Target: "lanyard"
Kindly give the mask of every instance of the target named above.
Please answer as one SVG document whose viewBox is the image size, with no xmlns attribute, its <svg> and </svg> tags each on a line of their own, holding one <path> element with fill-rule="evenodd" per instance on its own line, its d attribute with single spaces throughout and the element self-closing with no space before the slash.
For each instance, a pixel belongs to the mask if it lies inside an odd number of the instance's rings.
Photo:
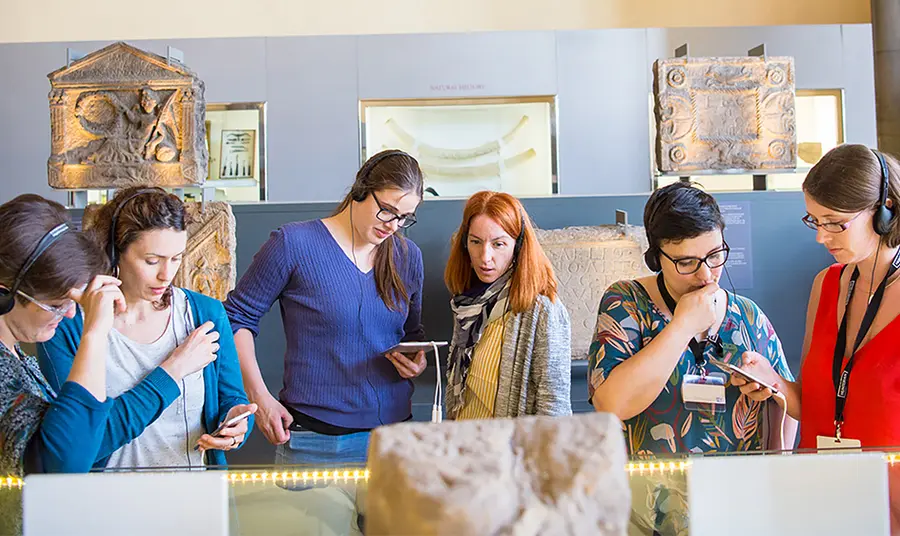
<svg viewBox="0 0 900 536">
<path fill-rule="evenodd" d="M 878 286 L 876 291 L 869 301 L 856 338 L 852 351 L 845 367 L 841 370 L 847 339 L 847 314 L 851 300 L 853 296 L 856 282 L 859 276 L 859 270 L 857 266 L 851 277 L 846 298 L 844 315 L 838 331 L 834 352 L 833 369 L 833 381 L 836 393 L 835 414 L 836 438 L 840 439 L 842 426 L 844 419 L 844 410 L 848 394 L 850 373 L 855 362 L 855 355 L 872 324 L 879 308 L 886 288 L 888 279 L 900 268 L 900 250 L 898 250 L 884 278 Z"/>
<path fill-rule="evenodd" d="M 707 362 L 705 355 L 706 340 L 701 342 L 692 337 L 689 342 L 689 346 L 694 356 L 695 364 L 698 369 L 705 375 L 705 366 Z M 674 317 L 677 304 L 666 288 L 662 272 L 657 275 L 657 287 L 665 303 Z M 717 337 L 707 337 L 715 344 L 718 342 Z"/>
</svg>

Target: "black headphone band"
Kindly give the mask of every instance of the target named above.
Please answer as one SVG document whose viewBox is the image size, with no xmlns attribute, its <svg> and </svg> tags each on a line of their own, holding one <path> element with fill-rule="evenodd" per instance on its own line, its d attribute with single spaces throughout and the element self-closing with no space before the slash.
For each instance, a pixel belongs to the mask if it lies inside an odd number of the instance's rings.
<svg viewBox="0 0 900 536">
<path fill-rule="evenodd" d="M 26 274 L 41 255 L 67 232 L 71 229 L 67 223 L 61 223 L 46 233 L 37 244 L 19 270 L 9 292 L 10 300 L 14 297 L 18 290 Z"/>
<path fill-rule="evenodd" d="M 365 162 L 359 173 L 356 181 L 351 189 L 351 197 L 357 201 L 361 201 L 368 192 L 367 187 L 364 183 L 379 163 L 388 158 L 395 156 L 409 156 L 407 153 L 401 150 L 392 149 L 383 151 L 373 156 Z"/>
<path fill-rule="evenodd" d="M 160 191 L 154 188 L 141 189 L 133 193 L 116 206 L 111 218 L 107 248 L 108 256 L 110 260 L 110 268 L 113 269 L 117 266 L 117 252 L 115 242 L 117 223 L 120 214 L 124 207 L 133 199 L 141 195 L 149 193 L 159 193 Z"/>
<path fill-rule="evenodd" d="M 525 220 L 524 209 L 520 214 L 520 223 L 521 227 L 518 235 L 516 238 L 514 245 L 513 257 L 512 261 L 515 265 L 518 263 L 520 252 L 523 246 L 525 231 Z"/>
<path fill-rule="evenodd" d="M 874 149 L 872 149 L 879 163 L 881 172 L 881 178 L 878 207 L 885 206 L 888 197 L 889 185 L 889 173 L 884 155 L 880 152 Z"/>
</svg>

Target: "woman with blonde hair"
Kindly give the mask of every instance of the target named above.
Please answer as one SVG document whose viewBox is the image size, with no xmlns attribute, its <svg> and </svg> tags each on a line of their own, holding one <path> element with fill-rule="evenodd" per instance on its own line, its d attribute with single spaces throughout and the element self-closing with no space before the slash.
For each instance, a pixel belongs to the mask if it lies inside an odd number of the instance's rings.
<svg viewBox="0 0 900 536">
<path fill-rule="evenodd" d="M 525 415 L 571 415 L 571 332 L 568 312 L 558 298 L 556 279 L 552 265 L 542 250 L 528 216 L 519 200 L 506 193 L 483 191 L 473 195 L 466 204 L 461 225 L 454 237 L 445 275 L 445 283 L 453 295 L 451 305 L 454 315 L 454 329 L 448 364 L 447 410 L 449 419 L 472 419 L 514 417 Z"/>
</svg>

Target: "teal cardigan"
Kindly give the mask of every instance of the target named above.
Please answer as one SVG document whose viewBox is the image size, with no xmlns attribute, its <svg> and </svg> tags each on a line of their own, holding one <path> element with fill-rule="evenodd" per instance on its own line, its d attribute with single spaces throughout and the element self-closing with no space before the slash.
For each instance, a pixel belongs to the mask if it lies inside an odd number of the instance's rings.
<svg viewBox="0 0 900 536">
<path fill-rule="evenodd" d="M 203 369 L 205 396 L 203 411 L 204 424 L 208 432 L 214 430 L 224 420 L 229 410 L 236 405 L 248 403 L 242 380 L 241 372 L 231 327 L 223 306 L 218 300 L 182 288 L 186 294 L 196 326 L 212 321 L 219 335 L 217 359 Z M 157 367 L 133 388 L 113 400 L 94 468 L 105 468 L 112 453 L 139 436 L 181 394 L 177 383 L 161 368 Z M 58 393 L 69 374 L 83 332 L 83 320 L 79 310 L 73 318 L 63 318 L 52 339 L 38 345 L 38 359 L 41 370 L 52 388 Z M 226 462 L 225 453 L 220 450 L 207 450 L 207 464 L 224 466 Z M 253 415 L 248 423 L 247 437 L 253 428 Z"/>
</svg>

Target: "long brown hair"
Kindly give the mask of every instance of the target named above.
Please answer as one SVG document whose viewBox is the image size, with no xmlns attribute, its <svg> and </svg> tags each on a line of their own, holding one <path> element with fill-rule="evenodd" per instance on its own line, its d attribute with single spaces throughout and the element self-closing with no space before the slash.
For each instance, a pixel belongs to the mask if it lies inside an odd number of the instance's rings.
<svg viewBox="0 0 900 536">
<path fill-rule="evenodd" d="M 70 289 L 79 287 L 87 283 L 97 275 L 106 273 L 108 269 L 105 257 L 92 241 L 80 232 L 70 231 L 62 235 L 38 258 L 27 272 L 19 285 L 19 290 L 36 298 L 54 299 L 63 298 Z M 0 283 L 9 288 L 13 283 L 20 269 L 44 235 L 53 228 L 66 222 L 72 227 L 67 211 L 62 205 L 34 194 L 24 194 L 0 205 Z M 23 298 L 16 296 L 20 303 Z"/>
<path fill-rule="evenodd" d="M 874 208 L 879 202 L 882 180 L 882 173 L 880 163 L 872 150 L 861 144 L 844 144 L 827 152 L 809 172 L 803 183 L 803 191 L 821 205 L 835 211 L 846 213 L 860 212 Z M 895 215 L 900 209 L 900 164 L 894 156 L 883 153 L 889 176 L 887 198 L 891 200 Z M 900 217 L 895 216 L 891 225 L 890 231 L 884 238 L 886 245 L 891 248 L 900 245 Z"/>
<path fill-rule="evenodd" d="M 461 225 L 453 237 L 450 255 L 445 271 L 445 284 L 452 294 L 458 295 L 471 288 L 477 279 L 467 247 L 469 229 L 474 216 L 486 215 L 499 224 L 508 235 L 514 238 L 521 236 L 521 243 L 510 285 L 510 308 L 515 313 L 521 313 L 531 308 L 539 295 L 544 295 L 555 301 L 557 294 L 557 283 L 553 267 L 538 241 L 529 217 L 520 201 L 509 194 L 482 190 L 470 197 L 465 207 Z"/>
<path fill-rule="evenodd" d="M 358 172 L 355 180 L 349 192 L 338 206 L 333 215 L 339 214 L 349 207 L 353 201 L 362 202 L 371 194 L 380 190 L 393 189 L 413 193 L 421 199 L 423 195 L 423 174 L 416 159 L 401 150 L 387 150 L 374 155 L 365 162 Z M 398 258 L 406 258 L 407 247 L 406 238 L 394 233 L 375 248 L 374 275 L 377 289 L 380 297 L 388 308 L 395 311 L 401 310 L 401 304 L 409 301 L 410 291 L 406 287 L 397 267 Z"/>
<path fill-rule="evenodd" d="M 160 188 L 137 186 L 119 190 L 111 200 L 99 209 L 93 219 L 93 223 L 88 232 L 91 238 L 109 257 L 114 256 L 121 258 L 129 246 L 137 240 L 143 232 L 162 229 L 169 229 L 177 231 L 186 231 L 190 221 L 183 202 L 176 196 Z M 157 310 L 166 309 L 171 303 L 173 292 L 171 285 L 154 305 Z M 117 211 L 114 238 L 114 253 L 110 244 L 110 235 L 113 216 Z"/>
</svg>

